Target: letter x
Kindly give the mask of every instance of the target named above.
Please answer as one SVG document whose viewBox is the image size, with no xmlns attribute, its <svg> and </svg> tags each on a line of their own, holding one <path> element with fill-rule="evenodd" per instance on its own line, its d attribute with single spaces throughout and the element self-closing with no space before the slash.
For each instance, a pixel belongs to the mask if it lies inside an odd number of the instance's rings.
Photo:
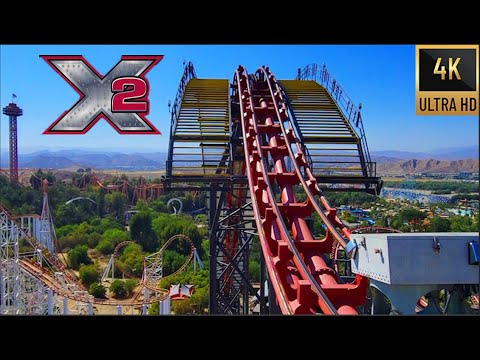
<svg viewBox="0 0 480 360">
<path fill-rule="evenodd" d="M 85 134 L 102 117 L 108 122 L 121 134 L 161 134 L 145 117 L 149 112 L 149 105 L 146 113 L 124 112 L 111 112 L 112 86 L 112 81 L 120 77 L 141 77 L 147 84 L 147 93 L 143 99 L 148 102 L 148 82 L 144 77 L 151 68 L 162 60 L 163 56 L 159 55 L 143 56 L 122 56 L 120 61 L 103 77 L 81 56 L 58 56 L 42 55 L 41 57 L 76 90 L 80 97 L 70 110 L 65 111 L 43 134 Z"/>
</svg>

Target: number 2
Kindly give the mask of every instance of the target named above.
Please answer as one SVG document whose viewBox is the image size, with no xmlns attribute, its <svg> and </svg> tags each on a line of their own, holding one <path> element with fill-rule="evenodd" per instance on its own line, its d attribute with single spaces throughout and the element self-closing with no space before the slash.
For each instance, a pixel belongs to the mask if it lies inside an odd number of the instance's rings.
<svg viewBox="0 0 480 360">
<path fill-rule="evenodd" d="M 148 104 L 147 100 L 137 101 L 132 100 L 143 98 L 147 93 L 148 86 L 144 79 L 137 77 L 122 77 L 114 80 L 111 86 L 111 90 L 114 94 L 111 101 L 111 108 L 112 112 L 147 112 L 148 108 Z"/>
</svg>

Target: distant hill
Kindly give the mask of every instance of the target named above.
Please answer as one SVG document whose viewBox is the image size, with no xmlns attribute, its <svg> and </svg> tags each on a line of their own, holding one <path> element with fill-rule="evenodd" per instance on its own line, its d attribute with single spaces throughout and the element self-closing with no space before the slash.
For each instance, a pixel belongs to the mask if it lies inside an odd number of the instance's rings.
<svg viewBox="0 0 480 360">
<path fill-rule="evenodd" d="M 103 154 L 87 154 L 83 155 L 77 155 L 70 158 L 83 167 L 104 168 L 127 167 L 151 167 L 160 166 L 157 162 L 145 158 L 139 154 L 111 154 L 107 155 Z"/>
<path fill-rule="evenodd" d="M 374 156 L 376 155 L 372 156 L 372 161 L 376 162 L 378 164 L 391 163 L 403 160 L 400 158 L 385 156 Z"/>
<path fill-rule="evenodd" d="M 448 173 L 471 172 L 479 172 L 479 160 L 475 159 L 455 160 L 451 161 L 447 160 L 425 159 L 411 159 L 406 161 L 402 160 L 400 161 L 377 164 L 377 172 L 381 175 L 408 174 L 417 173 Z"/>
<path fill-rule="evenodd" d="M 67 150 L 51 152 L 52 151 L 43 150 L 33 153 L 19 155 L 19 167 L 24 168 L 64 169 L 71 168 L 84 168 L 89 167 L 95 169 L 111 169 L 116 168 L 147 169 L 156 168 L 161 169 L 165 168 L 165 162 L 167 157 L 167 153 L 142 153 L 130 154 L 103 152 L 94 153 L 89 151 L 73 150 Z M 8 167 L 8 153 L 2 153 L 1 162 L 2 167 Z"/>
<path fill-rule="evenodd" d="M 129 153 L 85 150 L 71 150 L 66 149 L 59 151 L 43 150 L 27 154 L 20 154 L 19 159 L 20 168 L 40 168 L 65 169 L 77 167 L 99 169 L 115 168 L 122 169 L 128 168 L 133 169 L 164 169 L 167 156 L 166 152 L 148 153 Z M 478 146 L 463 147 L 433 150 L 428 153 L 424 153 L 400 151 L 372 151 L 372 160 L 377 162 L 377 170 L 379 174 L 399 174 L 425 172 L 435 173 L 478 172 Z M 8 152 L 1 150 L 1 167 L 6 168 L 8 164 Z M 349 158 L 331 158 L 337 160 L 349 161 Z"/>
<path fill-rule="evenodd" d="M 406 160 L 415 158 L 416 159 L 422 159 L 427 158 L 429 157 L 427 153 L 415 152 L 400 151 L 392 150 L 387 150 L 383 151 L 371 151 L 371 156 L 375 162 L 374 158 L 389 158 L 394 160 Z"/>
<path fill-rule="evenodd" d="M 474 159 L 479 159 L 479 146 L 469 146 L 467 147 L 448 148 L 444 149 L 437 149 L 433 157 L 437 159 L 444 160 L 449 160 Z"/>
<path fill-rule="evenodd" d="M 111 157 L 104 154 L 88 154 L 80 155 L 76 154 L 78 155 L 71 155 L 70 158 L 73 161 L 84 167 L 102 167 L 108 164 L 112 161 Z"/>
<path fill-rule="evenodd" d="M 472 146 L 459 147 L 449 148 L 440 148 L 425 152 L 414 152 L 390 150 L 380 151 L 371 151 L 372 158 L 379 157 L 386 157 L 395 158 L 400 160 L 419 159 L 424 159 L 453 160 L 474 159 L 478 159 L 479 155 L 479 145 L 474 145 Z"/>
<path fill-rule="evenodd" d="M 118 167 L 126 166 L 133 167 L 158 167 L 161 165 L 159 162 L 147 159 L 139 154 L 133 154 L 129 155 L 125 154 L 119 154 L 117 155 L 111 156 L 111 165 L 109 166 Z"/>
<path fill-rule="evenodd" d="M 73 161 L 65 157 L 58 157 L 39 155 L 34 157 L 28 162 L 24 164 L 20 163 L 21 167 L 33 168 L 56 169 L 62 169 L 69 168 L 76 165 Z"/>
</svg>

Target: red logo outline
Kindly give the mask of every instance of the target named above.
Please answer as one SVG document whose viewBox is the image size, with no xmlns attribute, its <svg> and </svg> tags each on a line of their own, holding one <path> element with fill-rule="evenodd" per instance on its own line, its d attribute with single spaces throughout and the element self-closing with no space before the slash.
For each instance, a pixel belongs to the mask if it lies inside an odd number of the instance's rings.
<svg viewBox="0 0 480 360">
<path fill-rule="evenodd" d="M 74 89 L 80 97 L 70 108 L 62 113 L 43 133 L 46 135 L 81 135 L 87 133 L 102 117 L 121 135 L 161 135 L 161 133 L 146 117 L 150 111 L 150 103 L 148 99 L 150 85 L 145 76 L 150 70 L 154 66 L 163 59 L 164 55 L 123 55 L 119 61 L 103 76 L 81 55 L 40 55 L 40 57 Z M 52 128 L 60 122 L 86 95 L 81 91 L 62 73 L 51 63 L 51 60 L 81 60 L 101 79 L 108 75 L 122 60 L 154 60 L 138 77 L 142 78 L 147 84 L 147 92 L 143 98 L 148 104 L 146 113 L 136 113 L 153 131 L 139 131 L 123 130 L 119 129 L 103 111 L 92 120 L 82 131 L 72 130 L 52 130 Z"/>
</svg>

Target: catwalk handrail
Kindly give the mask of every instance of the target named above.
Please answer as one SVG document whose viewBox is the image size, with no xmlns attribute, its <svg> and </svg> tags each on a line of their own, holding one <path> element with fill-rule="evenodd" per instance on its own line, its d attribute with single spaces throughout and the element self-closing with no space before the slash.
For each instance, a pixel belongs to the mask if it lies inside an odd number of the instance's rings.
<svg viewBox="0 0 480 360">
<path fill-rule="evenodd" d="M 309 64 L 302 69 L 299 68 L 295 80 L 313 80 L 321 84 L 328 92 L 346 119 L 358 132 L 362 150 L 365 158 L 366 164 L 368 168 L 368 175 L 375 176 L 376 170 L 376 163 L 372 162 L 367 141 L 361 114 L 361 104 L 357 107 L 348 95 L 344 89 L 333 76 L 329 73 L 324 63 L 321 67 L 317 64 Z"/>
<path fill-rule="evenodd" d="M 171 174 L 172 168 L 172 163 L 173 149 L 172 145 L 173 139 L 173 135 L 175 132 L 176 124 L 180 109 L 180 107 L 185 90 L 187 84 L 192 78 L 196 78 L 196 74 L 192 62 L 188 62 L 184 69 L 184 71 L 179 85 L 174 103 L 171 109 L 170 139 L 169 154 L 167 164 L 167 169 L 166 173 L 168 178 Z"/>
<path fill-rule="evenodd" d="M 300 139 L 301 143 L 302 150 L 306 158 L 308 163 L 311 170 L 314 171 L 314 163 L 311 155 L 308 149 L 305 145 L 305 141 L 302 133 L 298 124 L 295 113 L 292 109 L 291 106 L 288 106 L 286 112 L 287 110 L 290 116 L 294 133 L 297 138 Z M 278 84 L 282 92 L 282 94 L 288 104 L 290 104 L 291 103 L 285 90 L 281 83 Z"/>
</svg>

